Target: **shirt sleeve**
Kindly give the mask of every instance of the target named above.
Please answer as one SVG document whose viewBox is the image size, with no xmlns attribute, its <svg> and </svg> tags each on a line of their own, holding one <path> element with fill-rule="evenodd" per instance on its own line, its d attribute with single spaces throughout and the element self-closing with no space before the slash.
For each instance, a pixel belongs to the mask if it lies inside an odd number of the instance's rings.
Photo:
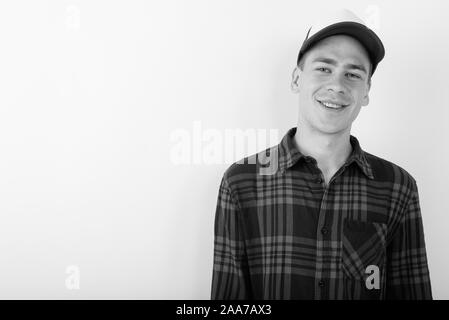
<svg viewBox="0 0 449 320">
<path fill-rule="evenodd" d="M 419 300 L 432 300 L 432 296 L 430 278 L 427 260 L 423 225 L 419 201 L 418 191 L 415 180 L 413 183 L 413 189 L 411 195 L 405 209 L 404 215 L 402 216 L 397 229 L 387 248 L 387 268 L 386 299 Z"/>
<path fill-rule="evenodd" d="M 223 177 L 220 186 L 215 215 L 214 234 L 214 252 L 211 297 L 212 300 L 219 299 L 225 300 L 232 299 L 251 299 L 249 274 L 243 235 L 241 229 L 240 220 L 241 222 L 240 211 L 238 204 L 233 198 L 231 191 L 225 177 Z"/>
</svg>

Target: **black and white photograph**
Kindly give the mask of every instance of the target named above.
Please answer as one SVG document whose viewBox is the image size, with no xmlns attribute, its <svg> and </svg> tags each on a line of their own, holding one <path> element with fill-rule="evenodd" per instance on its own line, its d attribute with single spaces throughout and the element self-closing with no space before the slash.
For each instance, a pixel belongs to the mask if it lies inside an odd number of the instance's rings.
<svg viewBox="0 0 449 320">
<path fill-rule="evenodd" d="M 209 318 L 221 310 L 193 304 L 193 300 L 221 301 L 225 312 L 236 314 L 236 309 L 226 309 L 226 301 L 260 301 L 237 314 L 271 314 L 269 300 L 449 300 L 449 202 L 445 199 L 449 174 L 449 36 L 449 2 L 441 0 L 419 1 L 387 1 L 209 0 L 128 1 L 112 0 L 19 0 L 0 3 L 0 38 L 2 42 L 0 65 L 0 300 L 180 300 L 167 314 Z"/>
</svg>

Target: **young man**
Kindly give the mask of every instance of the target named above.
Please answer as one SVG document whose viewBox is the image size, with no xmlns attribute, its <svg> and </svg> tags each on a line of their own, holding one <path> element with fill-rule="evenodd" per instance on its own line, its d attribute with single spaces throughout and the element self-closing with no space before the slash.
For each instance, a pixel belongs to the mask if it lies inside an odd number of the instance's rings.
<svg viewBox="0 0 449 320">
<path fill-rule="evenodd" d="M 292 90 L 299 95 L 298 126 L 289 130 L 279 145 L 235 163 L 226 170 L 221 182 L 216 210 L 213 276 L 211 298 L 216 299 L 432 299 L 423 228 L 416 182 L 412 176 L 399 166 L 363 151 L 357 139 L 350 134 L 351 126 L 363 106 L 368 105 L 372 74 L 385 55 L 381 39 L 350 11 L 341 11 L 332 15 L 311 27 L 301 48 L 292 81 Z M 267 158 L 270 169 L 267 174 Z"/>
</svg>

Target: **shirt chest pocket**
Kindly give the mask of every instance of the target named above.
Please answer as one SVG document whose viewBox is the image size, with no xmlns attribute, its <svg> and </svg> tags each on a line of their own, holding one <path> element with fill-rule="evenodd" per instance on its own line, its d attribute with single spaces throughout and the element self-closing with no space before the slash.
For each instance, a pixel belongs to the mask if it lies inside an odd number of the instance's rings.
<svg viewBox="0 0 449 320">
<path fill-rule="evenodd" d="M 386 250 L 386 240 L 387 228 L 386 224 L 374 222 L 368 222 L 353 220 L 345 220 L 343 224 L 342 243 L 342 256 L 341 263 L 343 275 L 343 280 L 345 284 L 345 297 L 348 299 L 381 299 L 383 295 L 385 282 Z"/>
</svg>

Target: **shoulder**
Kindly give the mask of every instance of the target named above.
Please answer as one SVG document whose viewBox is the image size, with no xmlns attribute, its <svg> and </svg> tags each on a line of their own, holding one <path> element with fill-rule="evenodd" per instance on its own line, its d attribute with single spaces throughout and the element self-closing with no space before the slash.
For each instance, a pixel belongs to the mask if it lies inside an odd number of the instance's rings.
<svg viewBox="0 0 449 320">
<path fill-rule="evenodd" d="M 364 152 L 366 158 L 371 167 L 374 177 L 376 181 L 390 183 L 397 187 L 401 187 L 411 190 L 409 191 L 416 189 L 416 180 L 407 170 L 400 166 L 392 162 L 382 158 L 374 155 L 367 152 Z"/>
<path fill-rule="evenodd" d="M 236 189 L 240 186 L 255 183 L 259 174 L 263 174 L 261 171 L 274 165 L 278 165 L 277 157 L 278 153 L 278 146 L 276 145 L 260 151 L 260 152 L 247 156 L 231 164 L 225 171 L 223 175 L 223 179 L 231 189 L 234 188 Z M 276 154 L 276 158 L 272 157 Z"/>
</svg>

